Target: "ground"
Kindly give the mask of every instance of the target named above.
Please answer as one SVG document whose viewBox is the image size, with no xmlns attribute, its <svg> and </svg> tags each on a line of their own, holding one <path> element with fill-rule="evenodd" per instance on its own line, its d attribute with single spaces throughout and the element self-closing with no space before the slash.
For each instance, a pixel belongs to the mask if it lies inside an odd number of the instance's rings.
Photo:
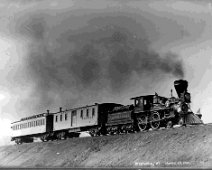
<svg viewBox="0 0 212 170">
<path fill-rule="evenodd" d="M 29 143 L 28 144 L 4 146 L 0 147 L 0 167 L 201 167 L 205 168 L 212 167 L 212 125 L 200 125 L 184 127 L 180 127 L 171 129 L 164 129 L 155 131 L 143 132 L 131 134 L 111 136 L 74 138 L 65 140 L 57 141 Z"/>
</svg>

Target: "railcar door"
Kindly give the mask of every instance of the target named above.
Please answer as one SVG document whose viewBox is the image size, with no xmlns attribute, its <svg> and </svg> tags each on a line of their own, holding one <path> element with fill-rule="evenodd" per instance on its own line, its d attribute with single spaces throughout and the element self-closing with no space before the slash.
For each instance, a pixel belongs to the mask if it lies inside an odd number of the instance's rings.
<svg viewBox="0 0 212 170">
<path fill-rule="evenodd" d="M 73 112 L 72 110 L 71 117 L 71 126 L 73 127 L 77 126 L 77 113 L 75 109 Z"/>
</svg>

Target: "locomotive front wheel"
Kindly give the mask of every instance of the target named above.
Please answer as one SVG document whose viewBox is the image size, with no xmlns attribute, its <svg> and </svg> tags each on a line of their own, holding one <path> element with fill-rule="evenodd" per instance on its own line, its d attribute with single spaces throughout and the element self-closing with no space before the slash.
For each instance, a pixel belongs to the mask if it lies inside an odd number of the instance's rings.
<svg viewBox="0 0 212 170">
<path fill-rule="evenodd" d="M 142 115 L 142 116 L 137 118 L 138 122 L 138 126 L 140 130 L 140 131 L 144 131 L 148 129 L 147 115 L 146 117 L 146 115 Z"/>
<path fill-rule="evenodd" d="M 168 121 L 166 125 L 166 128 L 172 128 L 173 126 L 173 122 L 172 121 Z"/>
<path fill-rule="evenodd" d="M 160 116 L 159 112 L 156 111 L 152 113 L 151 118 L 150 124 L 152 129 L 154 130 L 159 128 L 160 126 Z"/>
</svg>

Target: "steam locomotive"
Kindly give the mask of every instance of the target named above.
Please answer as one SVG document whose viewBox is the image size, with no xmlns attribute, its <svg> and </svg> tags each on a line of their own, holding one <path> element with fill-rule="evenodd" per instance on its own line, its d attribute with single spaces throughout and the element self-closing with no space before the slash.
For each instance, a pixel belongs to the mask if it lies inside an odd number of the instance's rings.
<svg viewBox="0 0 212 170">
<path fill-rule="evenodd" d="M 123 105 L 115 103 L 104 103 L 91 105 L 87 106 L 63 110 L 60 108 L 59 112 L 54 113 L 50 113 L 48 109 L 46 113 L 24 118 L 18 121 L 12 123 L 11 127 L 13 131 L 11 141 L 15 141 L 18 145 L 24 142 L 33 142 L 34 138 L 39 138 L 43 141 L 64 139 L 79 136 L 80 132 L 85 131 L 89 132 L 91 136 L 110 135 L 126 133 L 132 133 L 142 131 L 146 131 L 151 128 L 153 131 L 162 127 L 170 128 L 176 125 L 186 126 L 188 124 L 202 124 L 201 116 L 193 113 L 190 108 L 191 99 L 190 94 L 187 90 L 188 84 L 187 80 L 174 80 L 174 86 L 178 96 L 173 98 L 172 93 L 170 98 L 159 96 L 158 94 L 141 96 L 130 98 L 134 101 L 132 105 Z"/>
</svg>

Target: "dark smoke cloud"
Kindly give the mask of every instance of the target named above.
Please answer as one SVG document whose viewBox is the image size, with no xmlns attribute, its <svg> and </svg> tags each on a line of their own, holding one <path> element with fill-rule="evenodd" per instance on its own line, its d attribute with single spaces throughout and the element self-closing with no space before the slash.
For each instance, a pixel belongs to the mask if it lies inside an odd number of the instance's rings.
<svg viewBox="0 0 212 170">
<path fill-rule="evenodd" d="M 24 104 L 33 102 L 34 106 L 42 105 L 47 108 L 53 105 L 79 105 L 82 100 L 95 102 L 101 95 L 101 91 L 107 88 L 109 93 L 114 94 L 123 93 L 131 84 L 133 74 L 137 74 L 141 79 L 145 79 L 145 76 L 155 77 L 159 74 L 170 75 L 174 77 L 180 78 L 184 77 L 183 64 L 177 55 L 169 53 L 162 56 L 151 49 L 151 44 L 142 25 L 133 20 L 132 18 L 116 14 L 115 16 L 106 16 L 110 14 L 104 13 L 104 14 L 86 17 L 84 16 L 71 16 L 65 20 L 61 17 L 55 18 L 54 22 L 59 23 L 55 26 L 52 26 L 52 18 L 48 18 L 47 14 L 32 14 L 25 20 L 20 19 L 20 23 L 16 27 L 21 35 L 28 37 L 32 40 L 29 46 L 28 56 L 26 62 L 26 66 L 29 78 L 33 85 L 33 90 L 29 99 L 23 101 Z M 76 23 L 83 19 L 82 23 Z"/>
</svg>

